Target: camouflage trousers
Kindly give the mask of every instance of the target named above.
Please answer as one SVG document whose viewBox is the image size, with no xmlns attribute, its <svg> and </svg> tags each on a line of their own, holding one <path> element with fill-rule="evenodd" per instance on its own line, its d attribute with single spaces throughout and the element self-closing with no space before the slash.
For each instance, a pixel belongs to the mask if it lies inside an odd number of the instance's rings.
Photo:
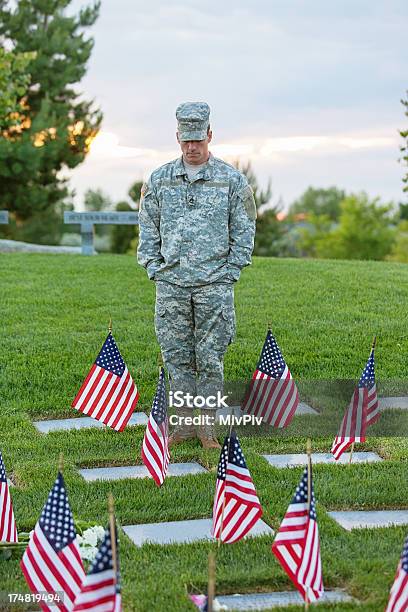
<svg viewBox="0 0 408 612">
<path fill-rule="evenodd" d="M 169 374 L 171 392 L 180 391 L 183 395 L 189 393 L 193 396 L 208 396 L 223 392 L 223 358 L 229 344 L 234 340 L 236 327 L 234 304 L 234 286 L 229 283 L 217 283 L 195 287 L 182 287 L 162 281 L 156 281 L 155 329 L 165 366 Z"/>
</svg>

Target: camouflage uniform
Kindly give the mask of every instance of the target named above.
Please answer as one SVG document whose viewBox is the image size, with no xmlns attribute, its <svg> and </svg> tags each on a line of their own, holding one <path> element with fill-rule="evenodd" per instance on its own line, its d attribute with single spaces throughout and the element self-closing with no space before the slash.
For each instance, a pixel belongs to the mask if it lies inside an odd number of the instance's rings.
<svg viewBox="0 0 408 612">
<path fill-rule="evenodd" d="M 170 377 L 172 390 L 195 395 L 216 395 L 217 390 L 223 391 L 223 358 L 228 345 L 233 341 L 235 332 L 234 292 L 233 283 L 238 280 L 242 268 L 250 263 L 254 240 L 256 211 L 252 190 L 243 174 L 230 165 L 210 155 L 209 160 L 190 183 L 182 157 L 168 163 L 155 170 L 142 190 L 139 219 L 140 227 L 138 262 L 146 268 L 149 278 L 156 282 L 155 330 Z M 200 103 L 189 103 L 184 105 L 188 121 L 184 127 L 179 116 L 179 137 L 183 140 L 200 140 L 206 137 L 209 110 L 207 105 Z"/>
</svg>

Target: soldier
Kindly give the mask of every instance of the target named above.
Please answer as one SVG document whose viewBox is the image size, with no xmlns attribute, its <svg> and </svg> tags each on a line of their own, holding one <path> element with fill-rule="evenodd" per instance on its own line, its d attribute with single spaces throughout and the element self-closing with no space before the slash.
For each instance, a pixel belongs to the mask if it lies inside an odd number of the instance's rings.
<svg viewBox="0 0 408 612">
<path fill-rule="evenodd" d="M 252 190 L 245 176 L 232 166 L 212 155 L 207 148 L 213 137 L 209 122 L 210 107 L 205 102 L 188 102 L 179 105 L 176 111 L 178 130 L 176 134 L 182 153 L 181 157 L 156 169 L 142 189 L 139 220 L 140 226 L 138 261 L 156 285 L 155 329 L 165 365 L 169 373 L 171 392 L 181 392 L 183 398 L 203 396 L 209 400 L 201 409 L 201 422 L 196 431 L 195 425 L 183 423 L 184 417 L 193 416 L 193 409 L 186 400 L 176 410 L 179 420 L 170 438 L 170 445 L 198 436 L 204 448 L 221 448 L 215 436 L 215 408 L 210 398 L 223 390 L 223 360 L 226 349 L 235 336 L 234 284 L 239 278 L 241 269 L 251 263 L 255 231 L 256 209 Z"/>
</svg>

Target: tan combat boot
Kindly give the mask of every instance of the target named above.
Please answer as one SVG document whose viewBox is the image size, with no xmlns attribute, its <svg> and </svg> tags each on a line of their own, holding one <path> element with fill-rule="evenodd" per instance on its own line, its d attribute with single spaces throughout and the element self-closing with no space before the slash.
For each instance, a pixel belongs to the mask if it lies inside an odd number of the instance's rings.
<svg viewBox="0 0 408 612">
<path fill-rule="evenodd" d="M 208 417 L 208 421 L 202 422 L 199 426 L 197 436 L 199 438 L 203 448 L 206 449 L 221 449 L 221 446 L 216 438 L 215 427 L 216 410 L 211 410 L 201 409 L 201 417 Z"/>
<path fill-rule="evenodd" d="M 169 438 L 169 447 L 170 447 L 183 442 L 186 440 L 191 439 L 196 437 L 196 429 L 194 425 L 187 425 L 182 422 L 176 424 Z M 193 410 L 189 408 L 185 407 L 175 408 L 175 414 L 180 417 L 193 417 Z"/>
</svg>

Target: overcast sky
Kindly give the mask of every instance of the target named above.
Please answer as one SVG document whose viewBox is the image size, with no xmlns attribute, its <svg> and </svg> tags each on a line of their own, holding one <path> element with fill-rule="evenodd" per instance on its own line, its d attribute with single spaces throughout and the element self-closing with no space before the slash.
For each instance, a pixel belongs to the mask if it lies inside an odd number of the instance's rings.
<svg viewBox="0 0 408 612">
<path fill-rule="evenodd" d="M 180 155 L 175 136 L 175 109 L 181 101 L 204 100 L 210 104 L 213 134 L 212 153 L 230 162 L 235 159 L 250 160 L 262 185 L 271 177 L 274 199 L 281 197 L 287 206 L 309 186 L 324 187 L 335 185 L 350 191 L 364 190 L 385 200 L 401 201 L 403 167 L 398 163 L 400 138 L 398 133 L 407 123 L 400 100 L 408 87 L 408 3 L 404 0 L 345 0 L 341 2 L 276 0 L 200 0 L 102 0 L 100 16 L 91 31 L 96 41 L 87 74 L 80 86 L 86 98 L 94 98 L 104 113 L 102 128 L 86 161 L 72 172 L 71 185 L 77 190 L 76 205 L 80 209 L 86 188 L 101 188 L 115 200 L 125 199 L 131 182 L 147 177 L 154 168 Z M 88 3 L 73 0 L 69 13 Z"/>
</svg>

